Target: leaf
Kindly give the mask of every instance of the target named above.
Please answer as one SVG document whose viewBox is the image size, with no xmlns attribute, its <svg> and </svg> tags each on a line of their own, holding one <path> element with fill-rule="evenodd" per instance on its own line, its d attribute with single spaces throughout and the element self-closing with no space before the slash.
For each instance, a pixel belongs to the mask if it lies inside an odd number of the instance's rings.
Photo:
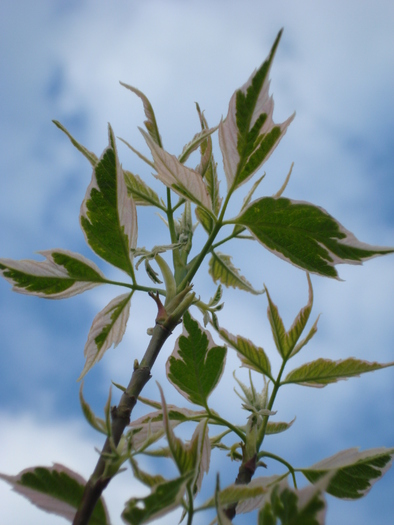
<svg viewBox="0 0 394 525">
<path fill-rule="evenodd" d="M 85 418 L 92 427 L 99 432 L 103 433 L 103 434 L 107 435 L 107 427 L 105 421 L 101 418 L 97 417 L 92 410 L 90 406 L 85 400 L 83 396 L 83 383 L 81 383 L 79 394 L 80 402 L 83 414 L 84 414 Z"/>
<path fill-rule="evenodd" d="M 188 311 L 184 313 L 183 320 L 183 333 L 176 341 L 174 350 L 167 361 L 166 368 L 167 376 L 170 381 L 181 394 L 192 403 L 205 407 L 209 396 L 218 383 L 223 372 L 226 354 L 226 348 L 222 346 L 216 346 L 210 333 L 202 328 L 200 324 L 192 318 Z"/>
<path fill-rule="evenodd" d="M 324 525 L 326 513 L 326 501 L 322 492 L 328 483 L 327 479 L 322 479 L 317 486 L 308 486 L 300 490 L 296 490 L 289 488 L 286 479 L 273 487 L 269 496 L 265 497 L 263 505 L 259 513 L 258 520 L 258 525 L 276 525 L 278 517 L 282 525 Z"/>
<path fill-rule="evenodd" d="M 336 454 L 317 463 L 306 469 L 299 469 L 311 483 L 315 483 L 324 475 L 331 472 L 332 476 L 328 488 L 325 489 L 328 493 L 342 499 L 357 499 L 366 495 L 369 491 L 374 483 L 383 476 L 390 467 L 394 456 L 394 448 L 382 448 L 371 449 L 361 452 L 356 448 L 347 449 Z"/>
<path fill-rule="evenodd" d="M 16 261 L 9 259 L 0 259 L 0 272 L 5 279 L 12 284 L 15 292 L 51 299 L 61 299 L 71 297 L 106 282 L 106 278 L 98 267 L 91 261 L 81 255 L 65 250 L 55 249 L 38 252 L 47 259 L 43 261 L 26 260 Z"/>
<path fill-rule="evenodd" d="M 295 418 L 290 422 L 289 423 L 283 422 L 274 422 L 268 421 L 265 433 L 267 435 L 271 434 L 276 434 L 281 433 L 285 431 L 291 427 L 295 420 Z"/>
<path fill-rule="evenodd" d="M 313 303 L 313 291 L 311 281 L 309 275 L 307 275 L 309 290 L 309 296 L 307 305 L 301 309 L 288 332 L 286 331 L 282 319 L 279 314 L 277 306 L 273 302 L 267 289 L 265 289 L 269 305 L 268 306 L 267 314 L 269 319 L 274 340 L 279 353 L 282 357 L 284 359 L 296 354 L 317 331 L 316 326 L 317 321 L 312 329 L 304 340 L 302 346 L 300 344 L 296 349 L 295 347 L 308 321 L 311 311 Z"/>
<path fill-rule="evenodd" d="M 158 128 L 154 112 L 152 107 L 148 99 L 141 91 L 136 88 L 122 82 L 120 84 L 134 93 L 142 100 L 145 114 L 148 119 L 144 122 L 145 126 L 153 140 L 158 146 L 162 147 L 162 142 L 160 134 Z"/>
<path fill-rule="evenodd" d="M 89 161 L 93 167 L 93 169 L 96 165 L 98 161 L 98 159 L 96 155 L 87 149 L 83 146 L 77 141 L 72 136 L 64 126 L 59 122 L 55 120 L 51 121 L 61 130 L 66 134 L 72 143 Z"/>
<path fill-rule="evenodd" d="M 212 204 L 203 180 L 200 174 L 193 170 L 181 164 L 175 156 L 168 153 L 157 145 L 143 130 L 140 130 L 144 137 L 151 151 L 153 157 L 158 179 L 181 196 L 209 210 L 212 210 Z"/>
<path fill-rule="evenodd" d="M 178 159 L 182 164 L 186 161 L 193 152 L 205 141 L 206 141 L 209 136 L 217 130 L 219 126 L 215 126 L 217 127 L 204 129 L 196 134 L 190 142 L 184 146 L 181 154 Z"/>
<path fill-rule="evenodd" d="M 293 370 L 289 373 L 281 384 L 288 384 L 293 383 L 306 386 L 322 388 L 328 384 L 337 382 L 339 380 L 345 380 L 352 377 L 358 377 L 363 373 L 370 372 L 392 366 L 394 366 L 394 362 L 383 364 L 375 362 L 371 362 L 350 358 L 343 360 L 333 361 L 328 359 L 321 358 L 305 364 L 300 367 Z"/>
<path fill-rule="evenodd" d="M 190 479 L 190 475 L 184 475 L 172 480 L 161 483 L 154 486 L 151 494 L 146 497 L 138 498 L 132 498 L 126 503 L 126 507 L 122 514 L 123 521 L 132 525 L 138 525 L 150 522 L 166 514 L 179 506 L 181 502 L 186 489 L 186 486 Z"/>
<path fill-rule="evenodd" d="M 280 31 L 273 45 L 268 57 L 258 70 L 254 72 L 246 83 L 234 93 L 230 101 L 228 113 L 226 119 L 220 123 L 219 132 L 219 142 L 223 157 L 224 169 L 226 175 L 228 190 L 234 189 L 249 180 L 252 176 L 269 157 L 285 133 L 294 115 L 287 119 L 284 123 L 277 125 L 272 120 L 274 105 L 273 98 L 269 96 L 269 73 L 282 31 Z"/>
<path fill-rule="evenodd" d="M 265 177 L 265 172 L 253 185 L 246 196 L 243 201 L 243 206 L 242 204 L 241 212 L 248 206 L 254 193 L 261 182 Z M 237 224 L 236 224 L 233 231 L 233 235 L 238 235 L 242 233 L 245 229 L 246 228 Z"/>
<path fill-rule="evenodd" d="M 83 494 L 86 481 L 78 474 L 72 471 L 63 465 L 54 463 L 53 467 L 34 467 L 23 470 L 17 476 L 11 476 L 0 473 L 0 478 L 12 485 L 14 491 L 24 496 L 36 506 L 45 511 L 63 517 L 70 522 L 73 521 L 76 510 L 79 506 Z M 110 521 L 104 500 L 101 496 L 96 506 L 89 521 L 89 525 L 110 525 Z"/>
<path fill-rule="evenodd" d="M 218 280 L 227 287 L 231 287 L 244 290 L 256 295 L 264 293 L 264 291 L 257 291 L 252 286 L 239 272 L 237 268 L 235 268 L 231 261 L 231 256 L 226 255 L 212 250 L 211 254 L 211 258 L 209 262 L 209 272 L 216 284 Z"/>
<path fill-rule="evenodd" d="M 124 271 L 133 278 L 134 274 L 131 257 L 131 249 L 136 248 L 137 236 L 137 215 L 135 203 L 128 194 L 122 169 L 119 163 L 112 129 L 109 125 L 109 145 L 101 157 L 93 172 L 92 178 L 81 207 L 80 218 L 81 225 L 87 242 L 98 255 L 108 262 Z"/>
<path fill-rule="evenodd" d="M 153 476 L 139 468 L 139 467 L 136 461 L 133 457 L 130 457 L 130 461 L 132 468 L 134 476 L 137 479 L 147 486 L 150 487 L 154 487 L 157 485 L 166 481 L 160 474 Z"/>
<path fill-rule="evenodd" d="M 129 171 L 124 170 L 125 180 L 126 186 L 129 193 L 132 197 L 136 205 L 147 206 L 154 206 L 159 208 L 165 211 L 165 207 L 164 207 L 155 191 L 150 188 L 138 175 L 135 175 Z"/>
<path fill-rule="evenodd" d="M 223 340 L 238 352 L 238 357 L 241 359 L 243 366 L 261 373 L 272 379 L 271 370 L 271 365 L 269 359 L 262 347 L 256 347 L 250 340 L 240 336 L 234 336 L 226 330 L 220 327 L 219 333 Z"/>
<path fill-rule="evenodd" d="M 212 231 L 216 223 L 211 214 L 204 208 L 200 207 L 196 207 L 195 212 L 197 218 L 207 233 L 210 234 Z"/>
<path fill-rule="evenodd" d="M 100 312 L 96 316 L 93 321 L 84 350 L 84 355 L 86 359 L 85 365 L 78 380 L 81 380 L 86 374 L 103 356 L 106 351 L 113 345 L 116 347 L 121 341 L 125 332 L 130 310 L 130 302 L 133 292 L 119 295 L 114 299 Z"/>
<path fill-rule="evenodd" d="M 262 245 L 279 257 L 306 271 L 329 277 L 337 278 L 336 264 L 362 264 L 362 261 L 380 255 L 394 253 L 394 248 L 372 246 L 361 242 L 323 209 L 309 203 L 282 198 L 264 197 L 251 203 L 233 222 L 245 226 Z"/>
</svg>

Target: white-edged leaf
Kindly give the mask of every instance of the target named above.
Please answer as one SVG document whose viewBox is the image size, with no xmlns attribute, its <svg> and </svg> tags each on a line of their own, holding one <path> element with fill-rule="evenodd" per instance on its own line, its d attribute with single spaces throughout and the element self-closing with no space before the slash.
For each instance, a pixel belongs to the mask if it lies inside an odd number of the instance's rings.
<svg viewBox="0 0 394 525">
<path fill-rule="evenodd" d="M 123 521 L 132 525 L 141 525 L 152 521 L 168 513 L 179 506 L 185 493 L 186 487 L 191 477 L 190 473 L 178 478 L 160 483 L 154 486 L 150 495 L 139 498 L 133 498 L 127 501 L 125 509 L 122 514 Z"/>
<path fill-rule="evenodd" d="M 209 396 L 219 382 L 223 372 L 226 356 L 226 347 L 215 344 L 209 331 L 203 329 L 199 323 L 186 311 L 183 317 L 183 333 L 176 341 L 174 349 L 166 364 L 166 370 L 168 379 L 182 395 L 192 403 L 205 407 Z"/>
<path fill-rule="evenodd" d="M 264 293 L 264 290 L 259 291 L 254 289 L 250 283 L 240 274 L 238 269 L 231 263 L 231 257 L 220 252 L 211 251 L 211 258 L 209 262 L 209 272 L 216 284 L 218 280 L 227 287 L 238 288 L 256 295 Z"/>
<path fill-rule="evenodd" d="M 0 274 L 13 285 L 13 290 L 20 293 L 51 299 L 61 299 L 71 297 L 106 282 L 106 278 L 98 267 L 91 261 L 79 254 L 70 251 L 58 249 L 54 249 L 37 252 L 45 257 L 45 261 L 24 260 L 18 261 L 10 259 L 0 259 Z"/>
<path fill-rule="evenodd" d="M 162 148 L 162 142 L 160 134 L 158 128 L 154 112 L 150 102 L 146 96 L 142 92 L 136 88 L 127 84 L 120 82 L 120 84 L 134 93 L 143 101 L 144 112 L 147 119 L 144 123 L 147 130 L 148 130 L 149 134 L 155 142 L 157 144 Z"/>
<path fill-rule="evenodd" d="M 296 418 L 293 419 L 293 420 L 288 423 L 284 422 L 276 422 L 268 421 L 265 433 L 266 435 L 270 435 L 284 432 L 292 426 Z"/>
<path fill-rule="evenodd" d="M 158 179 L 181 196 L 209 210 L 212 210 L 212 204 L 202 177 L 199 173 L 183 165 L 175 156 L 170 154 L 161 148 L 153 141 L 149 135 L 142 130 L 140 130 L 144 137 L 151 151 L 153 157 Z"/>
<path fill-rule="evenodd" d="M 34 467 L 25 469 L 15 476 L 0 474 L 0 478 L 10 484 L 15 492 L 19 493 L 30 501 L 36 506 L 45 511 L 62 517 L 72 523 L 77 509 L 78 508 L 82 498 L 86 481 L 78 474 L 60 464 L 55 463 L 52 467 Z M 110 525 L 108 513 L 102 496 L 96 506 L 89 521 L 89 525 Z"/>
<path fill-rule="evenodd" d="M 247 82 L 238 90 L 234 93 L 230 101 L 226 119 L 220 123 L 219 132 L 219 141 L 222 154 L 228 189 L 235 188 L 246 182 L 260 167 L 269 157 L 285 133 L 294 116 L 293 115 L 281 124 L 275 124 L 272 119 L 274 106 L 273 98 L 269 96 L 269 74 L 271 66 L 282 32 L 280 31 L 273 45 L 269 56 L 259 69 L 253 73 Z"/>
<path fill-rule="evenodd" d="M 316 360 L 305 364 L 291 371 L 282 382 L 281 384 L 288 384 L 293 383 L 305 386 L 322 388 L 328 384 L 354 377 L 358 377 L 363 373 L 371 372 L 392 366 L 394 366 L 394 362 L 383 364 L 350 358 L 336 361 L 320 358 Z"/>
<path fill-rule="evenodd" d="M 358 448 L 353 448 L 342 451 L 317 463 L 306 469 L 296 469 L 303 473 L 310 482 L 315 483 L 323 476 L 331 472 L 332 476 L 329 485 L 325 490 L 330 494 L 342 499 L 357 499 L 366 495 L 369 491 L 374 483 L 380 479 L 390 467 L 392 463 L 394 455 L 394 448 L 382 448 L 371 449 L 360 452 Z"/>
<path fill-rule="evenodd" d="M 131 195 L 136 205 L 145 206 L 153 206 L 161 208 L 164 212 L 165 208 L 159 198 L 155 191 L 150 188 L 139 176 L 132 173 L 124 169 L 125 181 L 127 189 Z"/>
<path fill-rule="evenodd" d="M 235 336 L 223 328 L 220 328 L 218 332 L 222 339 L 234 349 L 236 350 L 241 361 L 244 366 L 261 373 L 272 379 L 271 372 L 271 365 L 268 357 L 263 348 L 255 346 L 252 341 L 241 336 Z"/>
<path fill-rule="evenodd" d="M 103 356 L 106 351 L 113 345 L 116 347 L 121 341 L 125 332 L 130 310 L 130 302 L 133 292 L 119 295 L 114 299 L 94 318 L 84 350 L 84 354 L 86 359 L 85 365 L 78 380 L 81 380 L 86 374 Z"/>
<path fill-rule="evenodd" d="M 183 164 L 196 149 L 205 141 L 206 141 L 209 136 L 217 130 L 219 126 L 213 127 L 215 128 L 204 129 L 196 134 L 190 142 L 184 146 L 182 152 L 178 158 L 179 162 Z"/>
<path fill-rule="evenodd" d="M 136 206 L 132 198 L 128 193 L 125 181 L 124 173 L 119 162 L 116 148 L 115 139 L 111 126 L 109 126 L 109 144 L 93 171 L 92 178 L 81 207 L 80 222 L 87 242 L 98 255 L 108 262 L 124 271 L 130 276 L 134 275 L 132 261 L 131 250 L 136 247 L 138 230 L 137 225 L 137 215 Z"/>
<path fill-rule="evenodd" d="M 55 120 L 51 121 L 61 130 L 67 135 L 71 142 L 89 161 L 93 167 L 95 167 L 98 161 L 98 160 L 97 156 L 79 143 L 68 131 L 61 123 Z"/>
<path fill-rule="evenodd" d="M 324 209 L 306 202 L 282 198 L 264 197 L 254 201 L 231 222 L 246 227 L 257 241 L 274 254 L 284 260 L 308 272 L 328 277 L 339 278 L 335 266 L 339 264 L 361 264 L 365 260 L 394 252 L 394 248 L 374 246 L 361 242 L 350 232 L 346 229 Z"/>
</svg>

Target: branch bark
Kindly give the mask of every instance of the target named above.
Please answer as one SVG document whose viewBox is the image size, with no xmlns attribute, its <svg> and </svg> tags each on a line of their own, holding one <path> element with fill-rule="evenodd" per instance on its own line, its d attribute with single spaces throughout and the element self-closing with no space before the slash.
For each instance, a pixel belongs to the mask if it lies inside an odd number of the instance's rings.
<svg viewBox="0 0 394 525">
<path fill-rule="evenodd" d="M 170 324 L 159 324 L 158 322 L 153 330 L 152 336 L 146 351 L 140 364 L 135 367 L 128 386 L 122 396 L 118 405 L 111 409 L 112 444 L 117 446 L 127 425 L 130 423 L 130 416 L 139 395 L 144 387 L 151 377 L 150 372 L 157 357 L 164 343 L 171 334 L 178 321 L 173 320 Z M 111 442 L 108 437 L 103 447 L 102 452 L 93 473 L 87 483 L 84 492 L 81 502 L 73 521 L 73 525 L 87 525 L 97 502 L 110 481 L 112 477 L 104 477 L 105 463 L 105 454 L 111 452 Z"/>
</svg>

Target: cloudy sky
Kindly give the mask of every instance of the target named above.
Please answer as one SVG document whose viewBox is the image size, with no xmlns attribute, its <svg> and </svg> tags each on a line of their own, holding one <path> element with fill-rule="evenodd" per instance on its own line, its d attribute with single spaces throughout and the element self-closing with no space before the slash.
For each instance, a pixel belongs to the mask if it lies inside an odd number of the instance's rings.
<svg viewBox="0 0 394 525">
<path fill-rule="evenodd" d="M 198 101 L 210 125 L 215 125 L 226 112 L 230 96 L 265 58 L 281 26 L 285 29 L 271 73 L 275 104 L 274 121 L 281 122 L 296 110 L 297 114 L 281 144 L 264 167 L 267 174 L 260 195 L 271 195 L 279 189 L 293 160 L 295 165 L 285 196 L 312 202 L 328 210 L 362 241 L 379 245 L 394 245 L 393 183 L 394 147 L 394 4 L 389 0 L 310 1 L 226 0 L 105 1 L 101 0 L 2 0 L 0 7 L 0 131 L 1 179 L 0 204 L 1 258 L 35 258 L 34 251 L 61 247 L 89 256 L 110 276 L 117 274 L 87 248 L 78 224 L 79 207 L 92 174 L 89 165 L 50 120 L 59 119 L 85 146 L 99 155 L 107 143 L 107 122 L 122 137 L 148 154 L 137 128 L 145 120 L 140 101 L 117 83 L 121 80 L 141 89 L 152 102 L 166 149 L 177 155 L 199 128 L 194 102 Z M 118 292 L 105 286 L 65 301 L 48 301 L 11 293 L 9 283 L 0 281 L 0 450 L 0 472 L 14 474 L 27 466 L 63 463 L 87 477 L 97 458 L 94 446 L 101 446 L 101 438 L 88 429 L 79 411 L 77 378 L 84 364 L 83 349 L 92 319 Z M 358 446 L 362 449 L 394 445 L 394 367 L 319 390 L 291 386 L 279 393 L 277 407 L 279 420 L 298 419 L 287 433 L 267 439 L 265 446 L 297 466 L 307 466 L 342 449 Z M 365 266 L 339 267 L 342 282 L 313 277 L 315 300 L 311 322 L 321 312 L 318 334 L 294 364 L 320 357 L 339 359 L 352 356 L 373 361 L 394 361 L 394 256 L 370 260 Z M 257 289 L 266 284 L 288 327 L 307 299 L 306 275 L 255 246 L 235 245 L 225 249 Z M 120 347 L 111 349 L 85 380 L 85 396 L 98 413 L 102 410 L 111 380 L 126 384 L 133 359 L 141 357 L 155 313 L 153 302 L 138 295 L 132 305 L 128 330 Z M 274 366 L 278 364 L 266 317 L 266 297 L 228 290 L 220 322 L 234 333 L 245 334 L 269 353 Z M 346 503 L 329 497 L 328 525 L 343 523 L 389 523 L 393 513 L 394 472 L 389 472 L 364 500 Z M 2 524 L 62 524 L 65 520 L 44 515 L 1 484 Z M 229 353 L 225 382 L 212 397 L 212 407 L 242 425 L 245 418 L 233 393 L 232 371 L 236 368 L 238 377 L 246 377 L 235 356 Z M 144 492 L 124 473 L 110 487 L 106 496 L 114 525 L 121 523 L 119 516 L 125 499 Z M 152 211 L 139 217 L 139 246 L 150 247 L 159 242 L 166 229 Z M 168 402 L 185 404 L 162 373 L 175 338 L 166 345 L 155 367 L 154 378 L 164 386 Z M 119 152 L 123 166 L 152 182 L 150 171 L 120 143 Z M 206 273 L 196 278 L 195 289 L 204 299 L 210 298 L 215 288 Z M 218 458 L 211 469 L 221 471 L 224 484 L 235 476 L 236 467 Z M 157 385 L 151 380 L 144 395 L 158 399 Z M 273 474 L 278 465 L 270 461 L 268 474 Z M 216 152 L 220 175 L 222 157 Z M 196 236 L 195 251 L 203 237 Z M 161 523 L 173 523 L 174 515 Z"/>
</svg>

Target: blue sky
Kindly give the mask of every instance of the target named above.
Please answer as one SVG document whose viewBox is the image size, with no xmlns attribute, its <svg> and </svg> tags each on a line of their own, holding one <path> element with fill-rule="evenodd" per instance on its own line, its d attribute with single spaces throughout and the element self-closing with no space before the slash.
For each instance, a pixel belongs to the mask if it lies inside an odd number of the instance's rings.
<svg viewBox="0 0 394 525">
<path fill-rule="evenodd" d="M 264 60 L 280 27 L 285 29 L 271 73 L 271 88 L 275 101 L 274 121 L 281 122 L 296 110 L 296 116 L 281 144 L 264 167 L 267 174 L 260 192 L 269 196 L 279 189 L 293 160 L 296 164 L 284 196 L 316 203 L 329 211 L 362 241 L 380 245 L 394 245 L 393 183 L 394 89 L 394 5 L 388 0 L 339 2 L 245 0 L 241 1 L 98 1 L 2 0 L 0 7 L 0 129 L 1 179 L 0 204 L 1 258 L 33 258 L 36 251 L 52 248 L 66 248 L 92 258 L 109 276 L 116 273 L 87 249 L 78 222 L 79 207 L 91 178 L 90 166 L 50 121 L 57 118 L 87 147 L 99 155 L 106 145 L 108 121 L 118 135 L 148 154 L 137 128 L 145 120 L 140 101 L 117 83 L 121 80 L 141 89 L 152 102 L 166 149 L 177 155 L 199 127 L 194 102 L 199 102 L 211 126 L 226 114 L 230 96 Z M 0 471 L 13 474 L 28 466 L 61 462 L 88 477 L 102 439 L 88 429 L 80 415 L 77 378 L 84 364 L 83 349 L 91 321 L 118 291 L 103 287 L 65 301 L 48 301 L 12 293 L 8 283 L 0 280 L 0 376 Z M 279 420 L 298 419 L 288 433 L 267 439 L 267 447 L 300 467 L 309 465 L 344 448 L 359 446 L 363 449 L 394 445 L 394 367 L 319 390 L 290 386 L 279 395 L 277 407 Z M 394 361 L 393 339 L 394 262 L 392 256 L 369 261 L 364 267 L 338 267 L 342 282 L 313 277 L 315 300 L 311 321 L 321 312 L 318 333 L 295 364 L 318 357 L 339 359 L 351 356 L 372 361 Z M 245 251 L 235 245 L 226 250 L 257 289 L 266 284 L 288 327 L 308 298 L 305 274 L 253 245 Z M 85 380 L 85 396 L 95 409 L 101 412 L 111 380 L 126 384 L 131 363 L 142 354 L 155 312 L 153 302 L 142 296 L 133 301 L 127 333 L 120 347 L 111 350 Z M 277 362 L 267 322 L 265 297 L 228 290 L 220 323 L 235 333 L 247 335 Z M 393 513 L 394 472 L 389 472 L 364 500 L 343 503 L 330 497 L 327 524 L 350 523 L 388 523 Z M 61 524 L 65 520 L 43 515 L 1 483 L 2 523 Z M 229 417 L 244 417 L 232 392 L 234 368 L 240 378 L 246 377 L 235 356 L 229 354 L 225 382 L 212 397 L 213 406 Z M 123 501 L 142 491 L 125 473 L 112 483 L 106 495 L 114 525 L 118 523 Z M 139 218 L 139 246 L 153 246 L 165 230 L 157 217 L 145 210 Z M 182 398 L 167 383 L 162 369 L 172 348 L 170 341 L 156 364 L 153 378 L 165 386 L 168 402 L 183 404 Z M 157 185 L 147 168 L 119 143 L 122 165 Z M 201 297 L 210 298 L 215 288 L 207 274 L 197 277 L 195 287 Z M 218 463 L 211 468 L 222 469 L 224 479 L 232 479 L 237 466 Z M 158 399 L 158 389 L 152 379 L 144 395 Z M 268 474 L 275 473 L 276 464 L 270 462 Z M 220 151 L 215 154 L 222 175 Z M 172 523 L 174 516 L 161 522 Z"/>
</svg>

